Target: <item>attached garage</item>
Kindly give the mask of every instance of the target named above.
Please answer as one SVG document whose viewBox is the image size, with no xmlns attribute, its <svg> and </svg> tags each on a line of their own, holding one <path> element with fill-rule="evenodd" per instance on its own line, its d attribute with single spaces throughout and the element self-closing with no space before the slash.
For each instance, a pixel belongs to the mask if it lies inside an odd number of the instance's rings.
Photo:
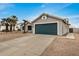
<svg viewBox="0 0 79 59">
<path fill-rule="evenodd" d="M 35 27 L 35 34 L 48 34 L 53 35 L 57 35 L 57 23 L 49 23 L 45 24 L 36 24 Z"/>
<path fill-rule="evenodd" d="M 69 24 L 67 20 L 66 19 L 55 16 L 52 16 L 44 13 L 41 15 L 32 22 L 32 30 L 33 34 L 41 34 L 54 35 L 64 35 L 68 33 L 69 33 Z"/>
</svg>

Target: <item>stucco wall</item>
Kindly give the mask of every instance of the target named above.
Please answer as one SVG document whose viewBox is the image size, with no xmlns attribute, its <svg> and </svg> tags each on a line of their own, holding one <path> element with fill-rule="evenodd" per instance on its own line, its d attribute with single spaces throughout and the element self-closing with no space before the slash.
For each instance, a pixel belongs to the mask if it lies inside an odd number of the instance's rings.
<svg viewBox="0 0 79 59">
<path fill-rule="evenodd" d="M 28 30 L 28 26 L 33 26 L 29 23 L 27 24 L 26 25 L 26 32 L 32 32 L 32 30 Z"/>
<path fill-rule="evenodd" d="M 59 25 L 58 26 L 59 30 L 58 28 L 59 32 L 58 31 L 59 35 L 62 35 L 62 30 L 63 32 L 62 27 L 62 22 L 60 20 L 59 23 L 58 22 Z"/>
<path fill-rule="evenodd" d="M 67 25 L 60 20 L 53 18 L 48 17 L 47 19 L 43 19 L 39 18 L 38 20 L 34 22 L 32 26 L 32 31 L 34 35 L 35 33 L 35 24 L 40 24 L 53 23 L 57 23 L 57 34 L 59 35 L 63 35 L 67 33 L 68 33 L 68 25 Z"/>
<path fill-rule="evenodd" d="M 69 33 L 69 26 L 66 24 L 62 22 L 62 35 Z"/>
<path fill-rule="evenodd" d="M 59 21 L 57 19 L 49 18 L 49 17 L 46 19 L 41 19 L 41 18 L 37 20 L 37 21 L 33 23 L 32 27 L 32 31 L 34 35 L 35 33 L 35 24 L 40 24 L 53 23 L 57 23 L 57 34 L 60 35 L 59 31 L 60 33 L 59 28 Z"/>
<path fill-rule="evenodd" d="M 26 21 L 25 28 L 25 32 L 32 32 L 32 30 L 30 31 L 28 30 L 28 26 L 32 26 L 32 24 L 31 23 L 27 23 Z M 23 32 L 24 31 L 23 28 L 24 24 L 23 26 L 20 26 L 21 31 Z"/>
<path fill-rule="evenodd" d="M 0 31 L 5 30 L 6 30 L 6 26 L 0 26 Z M 15 30 L 18 30 L 17 26 L 15 26 Z M 8 30 L 10 30 L 10 26 L 8 26 Z M 13 26 L 12 29 L 13 31 Z"/>
<path fill-rule="evenodd" d="M 0 31 L 7 29 L 6 28 L 6 26 L 0 26 Z"/>
<path fill-rule="evenodd" d="M 47 17 L 49 18 L 45 19 L 43 19 L 39 18 L 36 22 L 33 23 L 44 23 L 48 22 L 59 21 L 56 19 Z"/>
</svg>

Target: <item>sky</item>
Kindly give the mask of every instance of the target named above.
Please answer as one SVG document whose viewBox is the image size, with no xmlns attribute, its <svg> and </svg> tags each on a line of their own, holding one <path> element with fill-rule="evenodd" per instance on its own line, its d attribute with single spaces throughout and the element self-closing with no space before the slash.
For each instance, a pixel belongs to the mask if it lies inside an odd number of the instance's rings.
<svg viewBox="0 0 79 59">
<path fill-rule="evenodd" d="M 79 4 L 77 3 L 0 3 L 0 20 L 1 18 L 10 17 L 8 16 L 16 15 L 18 17 L 18 21 L 20 21 L 20 22 L 25 19 L 25 20 L 32 21 L 42 14 L 43 13 L 47 13 L 51 15 L 55 15 L 60 17 L 69 18 L 69 21 L 71 25 L 72 23 L 72 27 L 78 27 L 79 29 Z"/>
</svg>

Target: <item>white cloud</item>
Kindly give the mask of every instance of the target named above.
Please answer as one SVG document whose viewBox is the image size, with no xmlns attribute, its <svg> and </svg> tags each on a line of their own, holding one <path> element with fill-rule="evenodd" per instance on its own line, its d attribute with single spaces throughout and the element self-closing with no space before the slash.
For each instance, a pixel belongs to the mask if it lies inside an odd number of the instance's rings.
<svg viewBox="0 0 79 59">
<path fill-rule="evenodd" d="M 73 24 L 73 22 L 70 26 L 70 28 L 79 28 L 79 23 Z"/>
<path fill-rule="evenodd" d="M 9 13 L 11 12 L 7 9 L 9 8 L 10 9 L 14 7 L 14 4 L 8 3 L 0 3 L 0 14 L 4 15 Z"/>
<path fill-rule="evenodd" d="M 63 4 L 58 5 L 60 4 L 55 5 L 55 3 L 52 8 L 51 4 L 47 3 L 45 3 L 40 6 L 42 10 L 42 12 L 39 8 L 40 12 L 41 12 L 54 13 L 54 14 L 59 12 L 65 8 L 71 5 L 73 3 Z"/>
<path fill-rule="evenodd" d="M 69 19 L 75 22 L 78 22 L 79 20 L 79 15 L 74 15 L 72 16 L 67 16 Z"/>
<path fill-rule="evenodd" d="M 67 16 L 70 18 L 77 18 L 78 17 L 79 19 L 79 15 L 73 15 L 71 16 Z"/>
<path fill-rule="evenodd" d="M 0 11 L 7 10 L 5 9 L 10 8 L 14 6 L 14 4 L 8 3 L 0 3 Z"/>
<path fill-rule="evenodd" d="M 78 28 L 79 28 L 79 15 L 74 15 L 70 16 L 66 16 L 69 18 L 71 26 L 69 27 Z"/>
<path fill-rule="evenodd" d="M 71 24 L 70 27 L 75 28 L 79 28 L 79 15 L 78 14 L 76 15 L 64 16 L 62 17 L 65 17 L 69 19 L 69 23 Z"/>
<path fill-rule="evenodd" d="M 61 7 L 54 12 L 58 12 L 71 5 L 73 3 L 70 3 L 66 4 L 63 6 L 59 6 Z"/>
</svg>

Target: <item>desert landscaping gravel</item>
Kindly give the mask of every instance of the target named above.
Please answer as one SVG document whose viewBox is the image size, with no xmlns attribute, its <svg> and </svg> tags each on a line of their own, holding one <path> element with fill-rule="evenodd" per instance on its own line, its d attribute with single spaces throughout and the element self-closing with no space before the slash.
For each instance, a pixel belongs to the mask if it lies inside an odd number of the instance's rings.
<svg viewBox="0 0 79 59">
<path fill-rule="evenodd" d="M 0 32 L 0 42 L 2 42 L 15 39 L 16 38 L 23 37 L 24 36 L 28 36 L 29 35 L 29 32 L 28 35 L 27 34 L 26 32 L 25 34 L 21 32 Z"/>
<path fill-rule="evenodd" d="M 75 39 L 72 40 L 72 39 L 58 38 L 55 39 L 48 47 L 41 55 L 44 56 L 79 56 L 79 34 L 75 34 Z"/>
</svg>

